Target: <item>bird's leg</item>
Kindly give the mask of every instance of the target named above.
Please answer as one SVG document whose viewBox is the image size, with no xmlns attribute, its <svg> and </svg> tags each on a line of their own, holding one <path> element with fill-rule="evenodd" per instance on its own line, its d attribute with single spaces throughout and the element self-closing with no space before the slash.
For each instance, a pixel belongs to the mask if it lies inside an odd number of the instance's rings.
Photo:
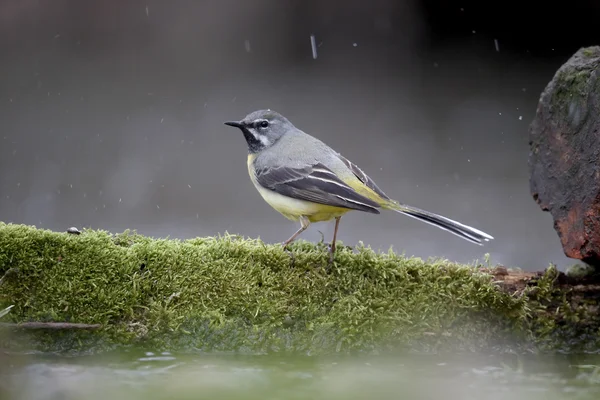
<svg viewBox="0 0 600 400">
<path fill-rule="evenodd" d="M 303 216 L 300 219 L 301 226 L 289 239 L 282 243 L 284 248 L 292 242 L 303 232 L 309 227 L 310 223 L 310 222 L 307 217 Z"/>
<path fill-rule="evenodd" d="M 335 218 L 335 224 L 333 237 L 330 249 L 331 253 L 335 253 L 337 234 L 338 230 L 340 221 L 341 220 L 341 216 Z"/>
<path fill-rule="evenodd" d="M 341 218 L 341 216 L 335 218 L 335 224 L 333 237 L 332 242 L 330 248 L 330 252 L 329 263 L 331 264 L 333 261 L 333 259 L 336 247 L 337 232 L 338 232 L 339 225 Z"/>
</svg>

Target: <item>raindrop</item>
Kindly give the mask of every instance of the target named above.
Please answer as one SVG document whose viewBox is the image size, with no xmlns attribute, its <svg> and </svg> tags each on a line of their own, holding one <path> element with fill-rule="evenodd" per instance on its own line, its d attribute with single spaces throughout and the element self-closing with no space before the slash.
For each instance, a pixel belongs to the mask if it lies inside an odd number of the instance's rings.
<svg viewBox="0 0 600 400">
<path fill-rule="evenodd" d="M 164 118 L 161 118 L 160 123 L 162 124 L 164 120 Z"/>
<path fill-rule="evenodd" d="M 245 41 L 245 48 L 246 52 L 250 53 L 251 51 L 250 41 L 247 38 Z"/>
<path fill-rule="evenodd" d="M 157 209 L 160 209 L 159 205 L 156 205 Z"/>
<path fill-rule="evenodd" d="M 119 203 L 123 202 L 122 201 L 122 198 L 119 198 Z"/>
<path fill-rule="evenodd" d="M 519 116 L 518 119 L 521 120 L 522 120 L 522 116 Z"/>
<path fill-rule="evenodd" d="M 359 45 L 357 43 L 353 43 L 353 47 L 357 47 Z"/>
<path fill-rule="evenodd" d="M 190 184 L 188 184 L 188 187 L 191 189 L 192 188 Z"/>
<path fill-rule="evenodd" d="M 312 55 L 313 59 L 316 59 L 317 57 L 317 48 L 316 44 L 315 35 L 310 35 L 311 46 L 312 50 Z"/>
<path fill-rule="evenodd" d="M 79 229 L 75 227 L 71 227 L 67 229 L 67 233 L 71 234 L 75 234 L 77 235 L 81 234 L 81 231 L 77 230 Z"/>
<path fill-rule="evenodd" d="M 499 43 L 497 39 L 494 39 L 495 48 L 498 53 L 500 51 L 499 47 Z"/>
<path fill-rule="evenodd" d="M 149 17 L 149 8 L 147 5 L 145 8 L 146 16 Z"/>
</svg>

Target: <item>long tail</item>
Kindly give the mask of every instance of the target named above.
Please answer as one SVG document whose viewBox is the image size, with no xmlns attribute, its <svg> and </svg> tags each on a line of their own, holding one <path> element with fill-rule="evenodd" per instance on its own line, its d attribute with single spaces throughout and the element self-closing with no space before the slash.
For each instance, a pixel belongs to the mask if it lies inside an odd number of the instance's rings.
<svg viewBox="0 0 600 400">
<path fill-rule="evenodd" d="M 474 228 L 442 216 L 433 213 L 409 206 L 400 204 L 395 202 L 384 207 L 419 220 L 447 231 L 468 241 L 482 246 L 482 241 L 487 241 L 494 239 L 491 235 Z"/>
</svg>

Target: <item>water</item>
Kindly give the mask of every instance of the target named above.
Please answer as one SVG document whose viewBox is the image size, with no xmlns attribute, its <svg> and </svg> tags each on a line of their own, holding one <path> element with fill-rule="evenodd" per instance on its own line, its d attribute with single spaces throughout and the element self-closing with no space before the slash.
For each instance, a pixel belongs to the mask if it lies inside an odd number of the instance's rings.
<svg viewBox="0 0 600 400">
<path fill-rule="evenodd" d="M 317 358 L 313 357 L 270 355 L 194 354 L 179 354 L 130 351 L 98 356 L 63 357 L 35 355 L 6 356 L 2 363 L 0 381 L 6 398 L 19 399 L 155 399 L 193 399 L 207 398 L 230 399 L 439 399 L 597 399 L 600 395 L 600 367 L 589 366 L 593 364 L 600 365 L 600 356 L 539 356 L 429 355 L 342 357 Z"/>
</svg>

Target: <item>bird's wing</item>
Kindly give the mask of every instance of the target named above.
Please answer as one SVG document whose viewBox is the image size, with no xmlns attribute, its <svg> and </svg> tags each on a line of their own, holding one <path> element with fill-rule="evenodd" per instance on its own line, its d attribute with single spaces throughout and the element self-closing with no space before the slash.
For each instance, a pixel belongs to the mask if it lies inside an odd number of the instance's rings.
<svg viewBox="0 0 600 400">
<path fill-rule="evenodd" d="M 386 200 L 391 200 L 376 184 L 373 180 L 356 165 L 349 160 L 342 156 L 343 155 L 338 154 L 338 156 L 344 163 L 361 182 L 370 189 L 383 199 Z"/>
<path fill-rule="evenodd" d="M 332 206 L 345 208 L 379 214 L 380 204 L 358 193 L 348 185 L 338 178 L 335 173 L 321 163 L 295 168 L 291 167 L 261 168 L 255 170 L 255 175 L 259 184 L 282 195 L 296 199 Z"/>
</svg>

